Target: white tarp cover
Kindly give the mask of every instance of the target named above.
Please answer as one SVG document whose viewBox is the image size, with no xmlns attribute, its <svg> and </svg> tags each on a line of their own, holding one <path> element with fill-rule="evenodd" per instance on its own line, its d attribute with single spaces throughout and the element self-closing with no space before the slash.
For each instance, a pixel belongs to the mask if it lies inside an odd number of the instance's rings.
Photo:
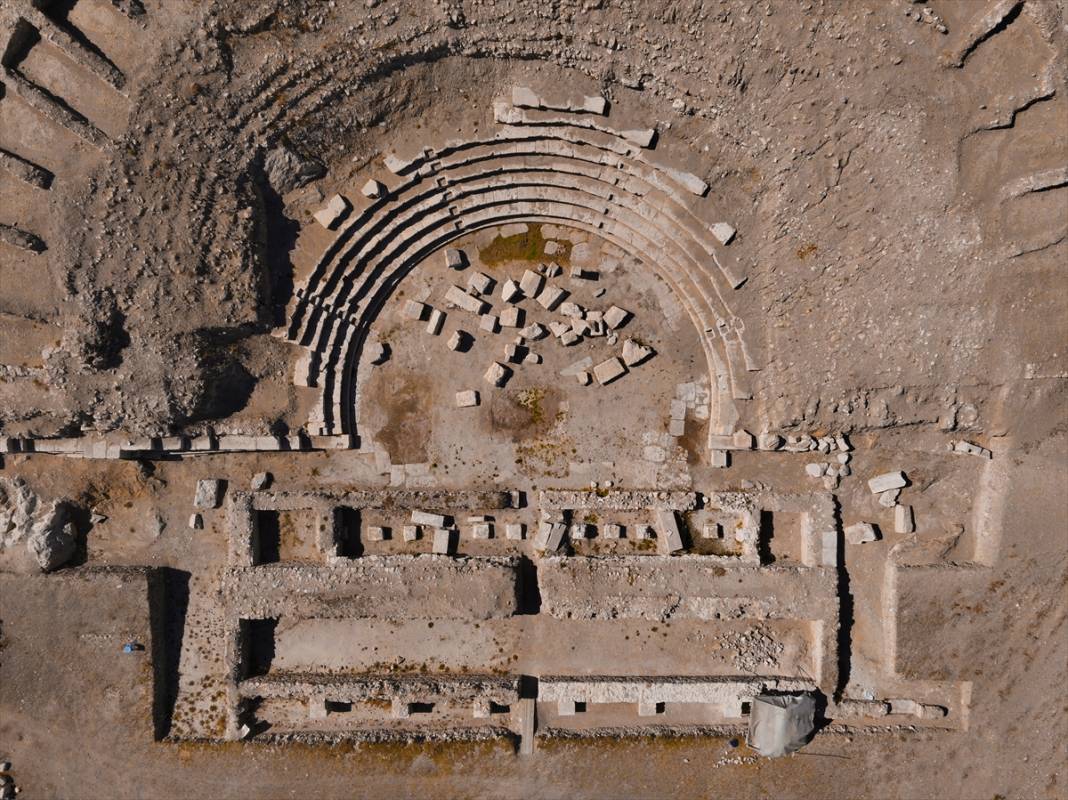
<svg viewBox="0 0 1068 800">
<path fill-rule="evenodd" d="M 811 694 L 803 693 L 794 695 L 762 695 L 755 698 L 750 710 L 748 744 L 765 757 L 778 757 L 797 750 L 806 744 L 815 726 L 815 699 Z"/>
</svg>

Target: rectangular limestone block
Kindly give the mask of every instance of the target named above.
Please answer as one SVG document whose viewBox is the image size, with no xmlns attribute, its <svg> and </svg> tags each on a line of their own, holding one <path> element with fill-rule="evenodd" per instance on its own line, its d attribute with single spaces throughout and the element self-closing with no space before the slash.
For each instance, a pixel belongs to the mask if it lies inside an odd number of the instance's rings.
<svg viewBox="0 0 1068 800">
<path fill-rule="evenodd" d="M 609 329 L 615 330 L 624 324 L 631 316 L 630 312 L 617 306 L 613 305 L 605 312 L 603 320 Z"/>
<path fill-rule="evenodd" d="M 428 307 L 426 304 L 410 299 L 405 301 L 402 310 L 403 316 L 409 319 L 419 321 L 423 320 L 427 317 Z"/>
<path fill-rule="evenodd" d="M 492 538 L 492 533 L 493 531 L 492 524 L 488 522 L 479 522 L 471 526 L 471 532 L 472 538 L 480 540 L 487 540 Z"/>
<path fill-rule="evenodd" d="M 351 205 L 348 200 L 339 194 L 335 194 L 330 199 L 325 206 L 313 215 L 315 219 L 319 224 L 328 229 L 332 229 L 336 228 L 341 219 L 350 211 Z"/>
<path fill-rule="evenodd" d="M 426 330 L 430 334 L 435 336 L 440 334 L 446 317 L 445 313 L 438 309 L 431 308 L 429 319 Z"/>
<path fill-rule="evenodd" d="M 897 505 L 894 510 L 895 526 L 896 533 L 911 533 L 915 531 L 914 515 L 912 505 Z"/>
<path fill-rule="evenodd" d="M 502 309 L 499 316 L 499 320 L 502 327 L 518 328 L 523 324 L 524 316 L 523 310 L 514 306 Z"/>
<path fill-rule="evenodd" d="M 446 302 L 464 310 L 477 315 L 481 315 L 487 313 L 490 308 L 488 304 L 478 298 L 474 297 L 466 292 L 458 286 L 453 285 L 446 291 L 445 298 Z"/>
<path fill-rule="evenodd" d="M 627 370 L 622 361 L 617 357 L 612 357 L 600 363 L 594 367 L 593 372 L 595 378 L 600 385 L 606 385 L 626 374 Z"/>
<path fill-rule="evenodd" d="M 201 509 L 210 509 L 217 508 L 220 504 L 222 492 L 222 481 L 217 479 L 202 479 L 197 481 L 194 502 L 195 507 Z"/>
<path fill-rule="evenodd" d="M 551 311 L 557 307 L 567 295 L 567 291 L 557 286 L 550 284 L 543 289 L 536 297 L 536 301 L 546 310 Z"/>
<path fill-rule="evenodd" d="M 418 526 L 414 525 L 404 525 L 402 534 L 404 542 L 412 542 L 418 540 L 420 537 L 420 530 Z"/>
<path fill-rule="evenodd" d="M 505 528 L 506 534 L 506 539 L 514 541 L 519 541 L 524 539 L 525 529 L 525 525 L 522 523 L 508 523 Z"/>
<path fill-rule="evenodd" d="M 584 112 L 603 116 L 606 112 L 607 108 L 607 102 L 605 98 L 600 96 L 584 96 L 583 100 L 582 109 Z"/>
<path fill-rule="evenodd" d="M 503 387 L 512 373 L 510 368 L 498 362 L 493 362 L 484 374 L 484 380 L 488 383 L 496 387 Z"/>
<path fill-rule="evenodd" d="M 821 564 L 826 567 L 836 567 L 838 563 L 838 536 L 836 531 L 823 531 L 821 538 Z"/>
<path fill-rule="evenodd" d="M 410 517 L 412 523 L 416 525 L 421 525 L 438 528 L 445 528 L 448 519 L 443 515 L 416 510 L 412 510 Z"/>
<path fill-rule="evenodd" d="M 732 241 L 736 233 L 736 229 L 728 223 L 724 222 L 718 222 L 713 225 L 711 231 L 713 235 L 721 244 L 726 245 Z"/>
<path fill-rule="evenodd" d="M 457 407 L 465 408 L 478 406 L 480 401 L 479 393 L 475 390 L 464 390 L 456 393 L 455 400 Z"/>
<path fill-rule="evenodd" d="M 878 536 L 873 525 L 861 522 L 845 527 L 844 532 L 846 541 L 851 544 L 861 544 L 878 540 Z"/>
<path fill-rule="evenodd" d="M 562 538 L 566 530 L 566 525 L 561 522 L 542 521 L 539 525 L 539 529 L 534 542 L 536 548 L 546 552 L 552 552 L 557 551 L 561 543 Z"/>
<path fill-rule="evenodd" d="M 656 512 L 659 550 L 665 553 L 672 553 L 682 551 L 684 547 L 676 515 L 673 510 L 661 509 Z"/>
<path fill-rule="evenodd" d="M 661 712 L 662 704 L 648 700 L 641 700 L 638 704 L 638 715 L 644 717 L 655 716 Z"/>
<path fill-rule="evenodd" d="M 610 523 L 603 526 L 601 530 L 602 538 L 616 540 L 622 538 L 623 534 L 623 526 L 614 523 Z"/>
<path fill-rule="evenodd" d="M 544 284 L 544 277 L 530 269 L 524 271 L 519 284 L 520 289 L 525 296 L 529 298 L 535 298 L 540 292 Z"/>
<path fill-rule="evenodd" d="M 379 199 L 385 192 L 385 188 L 382 183 L 375 179 L 370 179 L 361 187 L 361 193 L 366 197 L 370 199 Z"/>
<path fill-rule="evenodd" d="M 619 133 L 623 138 L 643 148 L 649 148 L 656 137 L 656 133 L 655 129 L 635 129 L 633 130 L 624 130 Z"/>
<path fill-rule="evenodd" d="M 522 299 L 522 293 L 519 286 L 515 281 L 508 279 L 502 285 L 500 294 L 501 300 L 507 303 L 514 303 Z"/>
<path fill-rule="evenodd" d="M 475 272 L 468 277 L 467 285 L 469 289 L 482 295 L 489 294 L 497 282 L 492 277 L 481 272 Z"/>
<path fill-rule="evenodd" d="M 899 471 L 880 474 L 868 480 L 868 486 L 873 494 L 878 494 L 895 489 L 903 488 L 907 485 L 906 473 Z"/>
<path fill-rule="evenodd" d="M 499 319 L 496 315 L 490 314 L 485 314 L 480 319 L 479 329 L 490 333 L 497 333 L 500 329 Z"/>
<path fill-rule="evenodd" d="M 463 251 L 453 248 L 445 248 L 445 259 L 447 268 L 452 269 L 459 270 L 463 269 L 466 264 L 466 257 Z"/>
<path fill-rule="evenodd" d="M 514 86 L 511 91 L 512 105 L 521 108 L 527 108 L 538 109 L 542 107 L 541 101 L 534 91 L 526 87 Z"/>
<path fill-rule="evenodd" d="M 440 555 L 447 555 L 451 553 L 452 537 L 452 532 L 447 529 L 439 528 L 434 531 L 432 546 L 432 553 Z"/>
</svg>

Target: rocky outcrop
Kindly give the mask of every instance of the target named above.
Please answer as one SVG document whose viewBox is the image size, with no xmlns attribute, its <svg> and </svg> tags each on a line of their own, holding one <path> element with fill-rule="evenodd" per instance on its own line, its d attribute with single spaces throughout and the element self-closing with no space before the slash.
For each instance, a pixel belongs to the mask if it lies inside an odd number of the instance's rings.
<svg viewBox="0 0 1068 800">
<path fill-rule="evenodd" d="M 280 195 L 284 195 L 307 184 L 312 181 L 325 175 L 326 169 L 320 162 L 304 158 L 283 144 L 267 153 L 264 163 L 264 169 L 269 185 Z"/>
<path fill-rule="evenodd" d="M 36 569 L 46 572 L 56 569 L 68 562 L 75 552 L 77 536 L 76 529 L 72 521 L 70 504 L 62 500 L 45 503 L 18 478 L 11 480 L 0 478 L 0 558 L 14 569 L 29 571 Z"/>
</svg>

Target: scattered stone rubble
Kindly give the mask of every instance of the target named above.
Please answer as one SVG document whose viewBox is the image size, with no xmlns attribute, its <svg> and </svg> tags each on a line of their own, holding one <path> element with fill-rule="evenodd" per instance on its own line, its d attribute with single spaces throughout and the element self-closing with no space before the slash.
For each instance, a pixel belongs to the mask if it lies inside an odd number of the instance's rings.
<svg viewBox="0 0 1068 800">
<path fill-rule="evenodd" d="M 553 262 L 536 269 L 526 269 L 518 281 L 509 277 L 500 281 L 499 301 L 504 305 L 496 310 L 491 302 L 498 280 L 482 272 L 475 272 L 468 276 L 466 290 L 454 284 L 447 288 L 443 297 L 445 304 L 479 316 L 479 334 L 495 335 L 509 328 L 519 328 L 518 338 L 504 346 L 502 362 L 533 366 L 543 362 L 542 355 L 530 349 L 530 343 L 546 339 L 551 335 L 562 347 L 574 346 L 587 337 L 606 337 L 610 347 L 618 342 L 614 331 L 626 325 L 632 318 L 632 312 L 613 304 L 607 310 L 588 309 L 568 298 L 569 291 L 546 280 L 562 274 L 562 268 Z M 566 376 L 574 376 L 581 385 L 605 386 L 626 375 L 630 369 L 643 363 L 656 354 L 652 348 L 632 338 L 625 339 L 619 354 L 603 360 L 594 367 L 592 357 L 586 357 L 560 373 Z M 403 318 L 420 322 L 429 319 L 427 332 L 436 336 L 440 333 L 445 319 L 445 314 L 422 300 L 406 299 L 399 312 Z M 512 373 L 504 363 L 497 361 L 489 365 L 484 376 L 487 383 L 499 388 L 506 384 Z M 555 312 L 560 317 L 542 322 L 527 322 L 525 310 L 517 305 L 526 299 L 531 299 L 546 312 Z M 457 328 L 448 338 L 447 347 L 454 352 L 467 352 L 473 344 L 473 336 Z M 446 265 L 454 270 L 466 267 L 471 262 L 461 249 L 446 248 Z M 585 281 L 597 280 L 599 273 L 573 268 L 571 277 Z M 470 407 L 470 394 L 457 393 L 457 407 Z"/>
</svg>

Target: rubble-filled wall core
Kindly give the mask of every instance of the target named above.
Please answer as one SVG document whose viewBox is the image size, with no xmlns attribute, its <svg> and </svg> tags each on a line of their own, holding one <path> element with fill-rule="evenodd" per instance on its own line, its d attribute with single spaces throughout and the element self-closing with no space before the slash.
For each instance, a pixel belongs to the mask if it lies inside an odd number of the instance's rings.
<svg viewBox="0 0 1068 800">
<path fill-rule="evenodd" d="M 393 1 L 0 0 L 0 797 L 498 796 L 503 797 L 1058 797 L 1062 787 L 1068 567 L 1065 548 L 1068 190 L 1062 0 L 932 0 L 884 2 Z"/>
</svg>

